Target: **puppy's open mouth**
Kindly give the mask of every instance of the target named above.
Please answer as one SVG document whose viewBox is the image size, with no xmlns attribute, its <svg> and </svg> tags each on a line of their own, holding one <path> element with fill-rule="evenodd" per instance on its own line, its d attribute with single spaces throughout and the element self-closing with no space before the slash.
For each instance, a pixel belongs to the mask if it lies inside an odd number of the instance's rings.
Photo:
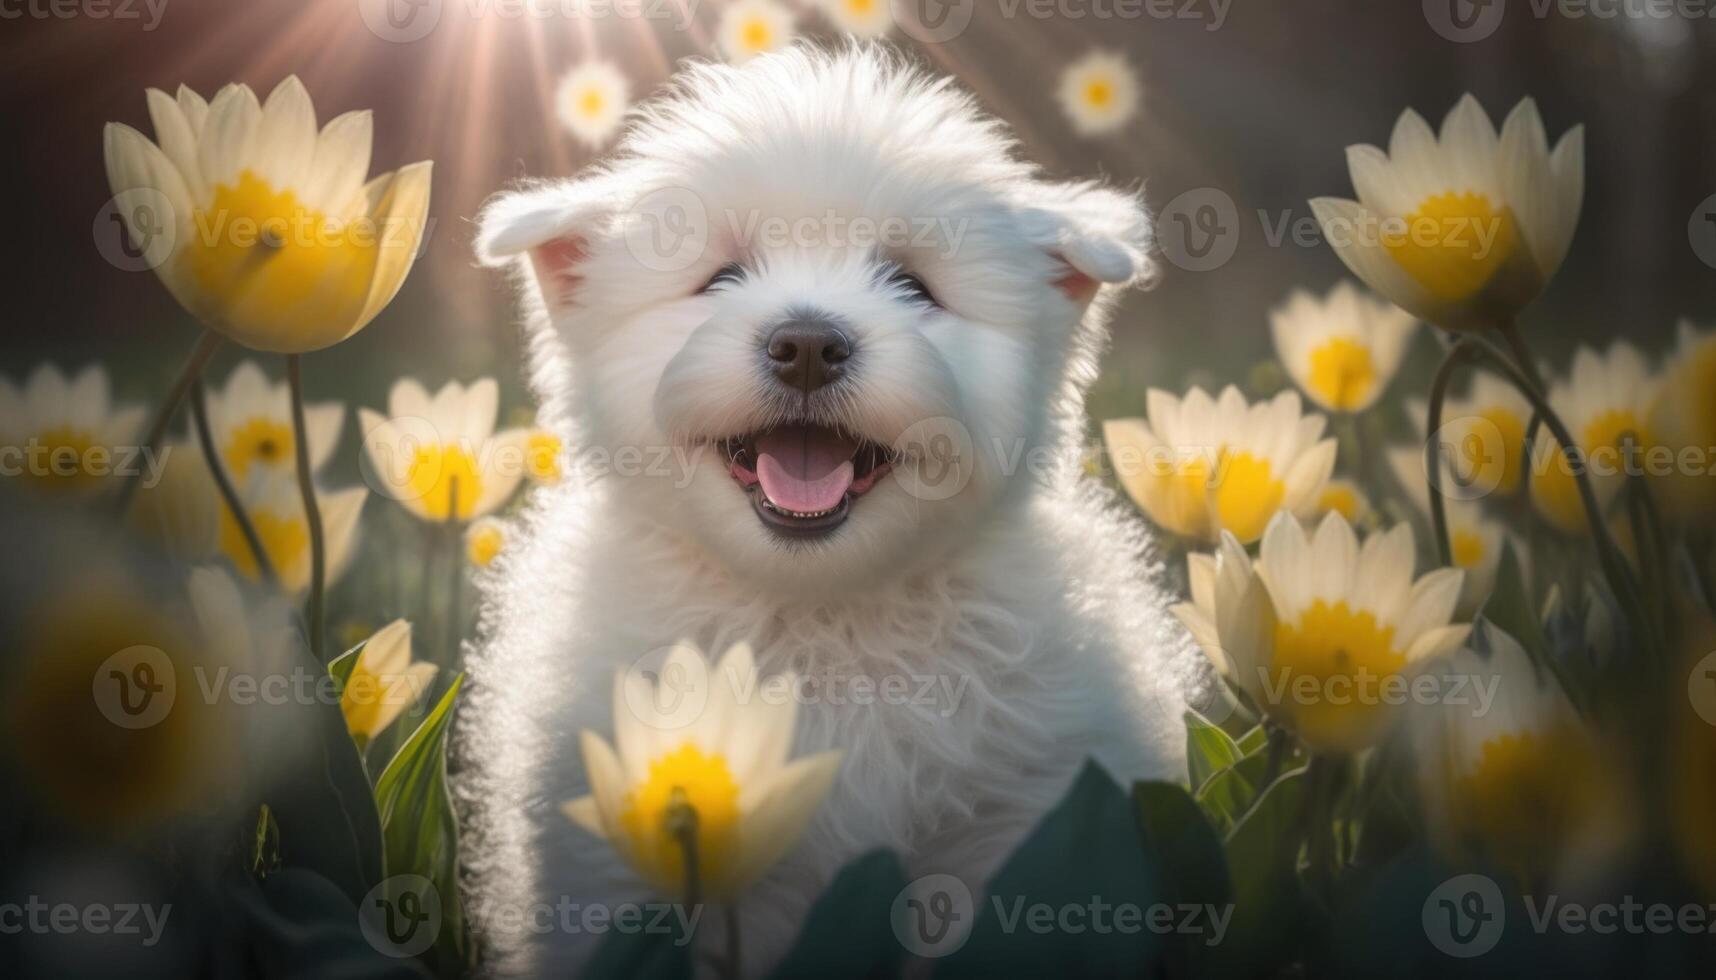
<svg viewBox="0 0 1716 980">
<path fill-rule="evenodd" d="M 833 428 L 804 424 L 791 424 L 721 442 L 729 460 L 731 476 L 750 496 L 754 509 L 765 526 L 782 536 L 812 538 L 827 535 L 846 522 L 855 500 L 869 491 L 895 464 L 890 449 Z"/>
</svg>

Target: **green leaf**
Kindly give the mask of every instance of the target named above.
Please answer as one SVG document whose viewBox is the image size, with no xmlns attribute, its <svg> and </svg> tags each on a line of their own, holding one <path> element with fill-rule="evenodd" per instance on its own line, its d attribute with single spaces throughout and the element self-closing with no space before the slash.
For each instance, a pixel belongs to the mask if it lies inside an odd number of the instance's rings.
<svg viewBox="0 0 1716 980">
<path fill-rule="evenodd" d="M 1056 976 L 1151 976 L 1161 965 L 1165 943 L 1148 928 L 1116 928 L 1115 918 L 1123 907 L 1144 914 L 1162 901 L 1162 868 L 1145 853 L 1134 803 L 1103 769 L 1088 762 L 1067 796 L 1044 819 L 986 888 L 986 900 L 965 946 L 942 961 L 937 977 Z M 1075 916 L 1084 929 L 1058 927 Z"/>
<path fill-rule="evenodd" d="M 850 980 L 898 975 L 904 948 L 896 936 L 892 915 L 893 902 L 907 885 L 902 865 L 892 852 L 881 850 L 869 853 L 848 864 L 810 910 L 809 916 L 787 957 L 771 975 L 780 980 L 803 976 Z"/>
<path fill-rule="evenodd" d="M 1236 742 L 1243 755 L 1249 756 L 1264 750 L 1268 744 L 1268 733 L 1264 726 L 1260 724 L 1255 726 Z"/>
<path fill-rule="evenodd" d="M 1133 787 L 1133 798 L 1146 851 L 1163 870 L 1164 883 L 1162 901 L 1178 910 L 1193 906 L 1211 909 L 1227 908 L 1231 887 L 1222 842 L 1196 802 L 1178 785 L 1160 782 L 1139 782 Z M 1171 966 L 1166 973 L 1175 977 L 1201 975 L 1198 966 L 1207 947 L 1201 935 L 1175 933 L 1170 940 Z"/>
<path fill-rule="evenodd" d="M 693 938 L 680 932 L 684 916 L 667 916 L 672 929 L 611 930 L 603 939 L 580 976 L 588 980 L 690 980 L 693 976 Z M 708 928 L 720 925 L 712 922 L 701 927 Z M 708 907 L 702 907 L 698 914 L 707 913 Z"/>
<path fill-rule="evenodd" d="M 1232 878 L 1234 909 L 1231 930 L 1212 956 L 1216 976 L 1252 976 L 1273 974 L 1273 967 L 1292 961 L 1294 945 L 1300 939 L 1303 905 L 1297 874 L 1299 839 L 1296 828 L 1304 797 L 1304 771 L 1287 772 L 1265 788 L 1253 807 L 1236 822 L 1226 841 L 1227 864 Z"/>
<path fill-rule="evenodd" d="M 1218 726 L 1189 709 L 1185 714 L 1189 786 L 1194 790 L 1201 788 L 1214 774 L 1239 762 L 1245 754 L 1231 737 Z"/>
<path fill-rule="evenodd" d="M 419 875 L 430 880 L 440 895 L 443 909 L 442 930 L 434 949 L 443 969 L 463 961 L 464 925 L 458 889 L 458 826 L 446 780 L 445 752 L 446 736 L 464 674 L 457 675 L 435 708 L 404 743 L 376 781 L 375 796 L 382 823 L 388 875 Z"/>
<path fill-rule="evenodd" d="M 1268 751 L 1251 753 L 1233 766 L 1216 774 L 1194 796 L 1203 808 L 1218 832 L 1225 836 L 1231 831 L 1236 821 L 1251 808 L 1258 795 L 1264 788 L 1269 775 Z M 1284 772 L 1303 768 L 1303 760 L 1289 754 L 1284 754 L 1281 767 Z"/>
<path fill-rule="evenodd" d="M 330 660 L 327 666 L 329 673 L 337 680 L 339 689 L 342 692 L 359 657 L 369 641 L 365 640 L 343 653 Z"/>
<path fill-rule="evenodd" d="M 361 929 L 357 908 L 336 884 L 306 869 L 285 869 L 260 880 L 246 876 L 229 879 L 220 894 L 227 921 L 216 933 L 221 941 L 237 945 L 235 962 L 227 964 L 233 973 L 294 980 L 337 977 L 352 980 L 426 980 L 430 976 L 416 960 L 385 955 L 367 940 Z M 241 971 L 239 963 L 250 965 Z"/>
<path fill-rule="evenodd" d="M 1546 647 L 1545 638 L 1533 603 L 1524 581 L 1522 570 L 1511 544 L 1504 547 L 1493 591 L 1481 610 L 1480 618 L 1493 624 L 1519 641 L 1528 652 L 1541 663 Z"/>
</svg>

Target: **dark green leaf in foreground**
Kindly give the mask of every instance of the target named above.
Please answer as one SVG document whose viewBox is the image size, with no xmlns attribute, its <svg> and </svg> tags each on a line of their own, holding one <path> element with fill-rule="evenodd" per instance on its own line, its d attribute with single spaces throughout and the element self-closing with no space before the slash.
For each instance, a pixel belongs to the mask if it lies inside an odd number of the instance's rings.
<svg viewBox="0 0 1716 980">
<path fill-rule="evenodd" d="M 772 975 L 779 980 L 808 976 L 842 980 L 897 976 L 905 950 L 896 935 L 892 915 L 894 902 L 908 884 L 897 856 L 885 850 L 871 852 L 846 865 L 814 905 L 790 953 Z"/>
</svg>

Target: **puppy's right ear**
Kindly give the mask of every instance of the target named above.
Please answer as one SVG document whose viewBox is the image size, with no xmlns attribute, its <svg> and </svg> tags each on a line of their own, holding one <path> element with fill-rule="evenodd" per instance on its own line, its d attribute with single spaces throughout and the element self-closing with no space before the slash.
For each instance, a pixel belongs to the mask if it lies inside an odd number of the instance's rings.
<svg viewBox="0 0 1716 980">
<path fill-rule="evenodd" d="M 592 239 L 603 233 L 610 211 L 611 196 L 598 178 L 545 184 L 502 194 L 485 206 L 479 217 L 475 247 L 479 261 L 488 266 L 512 265 L 520 256 L 526 257 L 550 313 L 573 307 L 584 279 L 581 269 L 589 255 Z"/>
</svg>

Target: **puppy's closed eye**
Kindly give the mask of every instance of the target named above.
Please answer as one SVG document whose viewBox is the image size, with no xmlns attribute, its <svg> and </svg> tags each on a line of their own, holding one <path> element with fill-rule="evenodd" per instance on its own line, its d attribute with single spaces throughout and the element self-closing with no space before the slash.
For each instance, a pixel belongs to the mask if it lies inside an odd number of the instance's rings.
<svg viewBox="0 0 1716 980">
<path fill-rule="evenodd" d="M 698 294 L 706 294 L 725 287 L 742 283 L 747 279 L 748 273 L 744 266 L 735 262 L 723 266 L 698 290 Z"/>
<path fill-rule="evenodd" d="M 941 308 L 940 303 L 924 281 L 919 277 L 896 265 L 891 265 L 883 269 L 879 279 L 889 287 L 900 291 L 907 299 L 926 304 L 932 307 Z"/>
</svg>

